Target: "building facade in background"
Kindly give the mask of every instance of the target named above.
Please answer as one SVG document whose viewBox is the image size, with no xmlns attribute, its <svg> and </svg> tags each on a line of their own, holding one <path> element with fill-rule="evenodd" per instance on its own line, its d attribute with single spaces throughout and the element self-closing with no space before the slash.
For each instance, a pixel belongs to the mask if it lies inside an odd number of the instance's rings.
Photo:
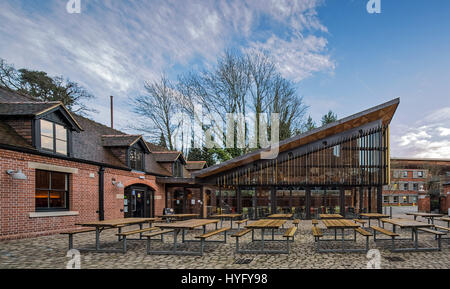
<svg viewBox="0 0 450 289">
<path fill-rule="evenodd" d="M 383 187 L 383 205 L 388 206 L 406 206 L 417 205 L 419 196 L 419 192 L 425 192 L 430 195 L 432 209 L 438 207 L 439 198 L 444 192 L 444 184 L 450 182 L 450 159 L 429 159 L 407 158 L 391 158 L 391 184 Z"/>
</svg>

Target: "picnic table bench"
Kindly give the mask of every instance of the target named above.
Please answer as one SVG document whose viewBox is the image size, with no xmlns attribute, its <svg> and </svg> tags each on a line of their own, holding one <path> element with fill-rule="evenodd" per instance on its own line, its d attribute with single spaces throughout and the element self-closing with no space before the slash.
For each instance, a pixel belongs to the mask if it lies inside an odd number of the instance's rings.
<svg viewBox="0 0 450 289">
<path fill-rule="evenodd" d="M 378 226 L 381 226 L 381 222 L 380 220 L 384 218 L 388 218 L 391 216 L 387 215 L 378 213 L 361 213 L 360 215 L 360 219 L 362 219 L 362 217 L 366 218 L 368 221 L 368 226 L 370 229 L 371 225 L 371 220 L 374 219 L 378 220 Z"/>
<path fill-rule="evenodd" d="M 202 256 L 204 251 L 204 246 L 206 242 L 226 242 L 226 232 L 231 229 L 229 227 L 225 228 L 217 229 L 217 223 L 220 221 L 216 219 L 192 219 L 173 223 L 157 224 L 154 226 L 162 229 L 164 233 L 170 230 L 173 232 L 173 246 L 172 250 L 151 250 L 151 238 L 148 237 L 152 234 L 146 234 L 147 240 L 147 254 L 151 255 L 158 254 L 165 255 L 169 254 L 178 255 L 198 255 Z M 200 251 L 182 251 L 178 249 L 177 237 L 181 231 L 182 237 L 182 243 L 189 242 L 200 242 Z M 193 230 L 199 227 L 203 227 L 203 234 L 195 238 L 201 240 L 185 240 L 185 230 Z M 207 241 L 206 239 L 220 233 L 224 233 L 224 241 L 213 240 Z M 206 226 L 210 224 L 216 224 L 216 230 L 212 232 L 206 233 Z"/>
<path fill-rule="evenodd" d="M 288 228 L 282 236 L 283 240 L 275 239 L 274 231 L 279 229 L 288 221 L 278 219 L 274 220 L 270 219 L 263 219 L 254 222 L 250 224 L 246 225 L 246 229 L 239 231 L 231 236 L 236 238 L 236 253 L 249 254 L 290 254 L 290 242 L 294 240 L 295 232 L 296 234 L 297 229 L 296 227 Z M 259 249 L 239 249 L 239 238 L 249 233 L 252 232 L 252 238 L 250 243 L 256 242 L 260 243 Z M 286 242 L 286 250 L 266 250 L 264 246 L 267 241 L 282 242 Z M 265 230 L 272 230 L 272 240 L 265 240 Z M 261 230 L 261 239 L 255 240 L 254 234 L 255 230 Z"/>
<path fill-rule="evenodd" d="M 183 220 L 197 218 L 201 215 L 198 214 L 164 214 L 166 215 L 162 215 L 156 216 L 162 219 L 164 219 L 168 222 L 170 222 L 174 220 Z"/>
<path fill-rule="evenodd" d="M 356 223 L 350 220 L 342 219 L 325 219 L 321 222 L 329 229 L 334 230 L 334 239 L 323 239 L 324 235 L 322 231 L 319 227 L 315 226 L 312 227 L 312 233 L 315 241 L 316 247 L 316 252 L 367 252 L 369 248 L 369 237 L 373 235 L 363 229 Z M 345 248 L 345 241 L 351 241 L 356 242 L 357 233 L 361 235 L 366 238 L 366 245 L 364 249 L 352 248 L 349 249 Z M 326 242 L 328 241 L 341 241 L 341 248 L 337 249 L 323 249 L 319 246 L 321 242 Z M 344 231 L 347 229 L 352 229 L 354 232 L 354 240 L 345 239 Z M 339 240 L 337 237 L 337 230 L 341 230 L 341 237 Z"/>
<path fill-rule="evenodd" d="M 414 243 L 414 247 L 408 248 L 395 248 L 394 246 L 395 242 L 393 240 L 392 250 L 390 250 L 394 252 L 415 251 L 432 251 L 441 250 L 441 234 L 435 232 L 439 231 L 429 230 L 423 231 L 423 229 L 431 229 L 434 225 L 426 223 L 416 221 L 408 219 L 398 218 L 394 218 L 392 219 L 383 219 L 383 223 L 388 223 L 392 225 L 393 229 L 392 233 L 396 233 L 396 228 L 397 226 L 403 229 L 411 229 L 411 233 L 412 235 L 411 239 L 405 239 L 408 240 L 412 240 Z M 419 247 L 418 241 L 419 237 L 419 229 L 423 232 L 434 234 L 437 238 L 438 243 L 438 247 L 434 247 L 430 248 L 426 247 Z"/>
<path fill-rule="evenodd" d="M 118 229 L 118 234 L 120 234 L 123 227 L 128 226 L 135 225 L 139 225 L 139 230 L 143 230 L 143 224 L 148 223 L 150 228 L 153 222 L 157 220 L 156 218 L 120 218 L 118 219 L 106 220 L 81 223 L 77 223 L 76 225 L 86 227 L 82 229 L 78 229 L 63 233 L 69 235 L 69 247 L 73 249 L 73 235 L 92 231 L 96 231 L 95 244 L 95 248 L 80 248 L 77 250 L 83 251 L 106 252 L 124 252 L 123 247 L 121 250 L 115 249 L 102 249 L 100 246 L 100 236 L 103 231 L 109 229 Z M 123 236 L 118 235 L 119 242 Z M 134 240 L 142 240 L 142 235 L 140 235 L 140 238 Z"/>
<path fill-rule="evenodd" d="M 249 219 L 242 219 L 244 220 L 240 220 L 235 223 L 238 225 L 238 230 L 240 230 L 241 225 L 245 223 L 246 224 L 248 223 Z"/>
</svg>

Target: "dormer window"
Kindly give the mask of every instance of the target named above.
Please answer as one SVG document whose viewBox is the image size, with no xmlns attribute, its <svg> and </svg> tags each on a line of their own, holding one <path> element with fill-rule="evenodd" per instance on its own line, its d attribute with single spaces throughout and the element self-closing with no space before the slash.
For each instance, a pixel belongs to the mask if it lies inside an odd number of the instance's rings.
<svg viewBox="0 0 450 289">
<path fill-rule="evenodd" d="M 144 153 L 138 149 L 132 148 L 129 150 L 129 165 L 132 170 L 140 171 L 144 171 Z"/>
<path fill-rule="evenodd" d="M 54 153 L 66 155 L 68 154 L 68 134 L 67 129 L 63 126 L 59 124 L 42 119 L 40 121 L 40 145 L 42 149 L 50 151 Z"/>
<path fill-rule="evenodd" d="M 174 177 L 178 177 L 182 178 L 183 176 L 183 166 L 182 162 L 178 159 L 173 164 L 173 175 Z"/>
</svg>

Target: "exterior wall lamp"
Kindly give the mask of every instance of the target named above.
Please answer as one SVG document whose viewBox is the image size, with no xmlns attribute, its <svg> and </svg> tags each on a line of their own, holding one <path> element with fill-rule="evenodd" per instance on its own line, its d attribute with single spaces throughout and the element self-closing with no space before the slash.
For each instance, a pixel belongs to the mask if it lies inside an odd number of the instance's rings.
<svg viewBox="0 0 450 289">
<path fill-rule="evenodd" d="M 123 183 L 119 181 L 118 183 L 115 179 L 112 179 L 112 184 L 118 188 L 120 189 L 125 187 L 124 186 Z"/>
<path fill-rule="evenodd" d="M 16 171 L 12 170 L 8 170 L 5 172 L 13 178 L 11 179 L 20 180 L 27 180 L 27 177 L 20 169 Z"/>
</svg>

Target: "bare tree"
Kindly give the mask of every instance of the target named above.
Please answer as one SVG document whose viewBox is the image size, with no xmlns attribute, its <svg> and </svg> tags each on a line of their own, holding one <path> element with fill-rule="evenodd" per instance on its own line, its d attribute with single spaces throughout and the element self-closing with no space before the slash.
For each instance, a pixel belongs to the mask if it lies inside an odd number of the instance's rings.
<svg viewBox="0 0 450 289">
<path fill-rule="evenodd" d="M 273 61 L 263 53 L 241 54 L 227 51 L 223 56 L 219 58 L 216 66 L 212 69 L 196 73 L 192 72 L 179 77 L 178 89 L 183 96 L 183 106 L 194 119 L 203 120 L 194 111 L 195 104 L 201 104 L 205 113 L 219 115 L 223 123 L 227 122 L 226 113 L 238 113 L 243 115 L 253 112 L 256 116 L 254 127 L 256 132 L 257 147 L 259 147 L 259 119 L 258 114 L 275 112 L 280 114 L 280 139 L 285 139 L 300 131 L 303 116 L 307 108 L 303 103 L 303 99 L 298 94 L 293 83 L 283 78 L 277 71 Z M 234 147 L 226 150 L 232 158 L 253 149 L 249 145 L 249 133 L 248 124 L 244 123 L 245 149 L 237 149 L 236 128 L 238 122 L 234 122 Z M 224 131 L 216 127 L 218 133 L 223 135 L 223 146 L 226 142 Z M 270 135 L 271 128 L 269 123 L 267 135 Z M 210 126 L 203 126 L 204 130 L 210 129 Z"/>
<path fill-rule="evenodd" d="M 167 76 L 163 75 L 158 81 L 144 83 L 147 94 L 137 96 L 132 100 L 134 107 L 133 111 L 149 121 L 134 129 L 136 129 L 148 133 L 153 139 L 157 139 L 162 143 L 166 143 L 169 150 L 174 150 L 173 136 L 178 125 L 175 118 L 179 108 L 177 100 L 177 92 L 174 86 Z"/>
</svg>

